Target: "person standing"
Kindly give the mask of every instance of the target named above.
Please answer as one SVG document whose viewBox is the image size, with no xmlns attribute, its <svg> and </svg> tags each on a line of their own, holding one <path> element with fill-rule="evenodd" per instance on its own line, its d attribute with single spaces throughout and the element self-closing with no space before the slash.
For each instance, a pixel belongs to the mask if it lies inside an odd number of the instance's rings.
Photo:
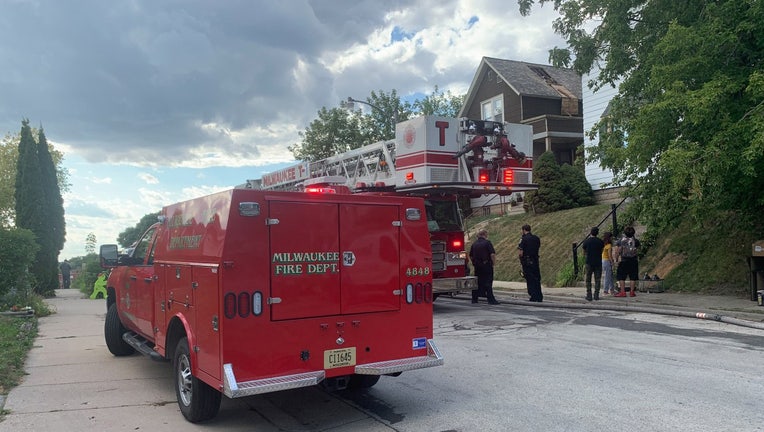
<svg viewBox="0 0 764 432">
<path fill-rule="evenodd" d="M 624 229 L 624 235 L 616 244 L 616 248 L 615 257 L 617 265 L 616 275 L 620 287 L 620 291 L 615 297 L 626 297 L 625 284 L 627 276 L 630 281 L 630 292 L 629 296 L 636 297 L 636 282 L 639 276 L 638 261 L 637 253 L 640 243 L 635 237 L 635 231 L 633 227 L 629 226 Z"/>
<path fill-rule="evenodd" d="M 63 287 L 65 289 L 70 289 L 71 266 L 66 259 L 60 264 L 60 269 L 62 277 Z"/>
<path fill-rule="evenodd" d="M 605 245 L 603 241 L 598 237 L 599 231 L 598 227 L 592 227 L 590 231 L 590 235 L 582 244 L 585 255 L 586 301 L 598 300 L 601 287 L 601 279 L 603 270 L 601 257 Z M 594 295 L 592 295 L 592 276 L 594 279 Z"/>
<path fill-rule="evenodd" d="M 539 260 L 540 240 L 536 235 L 532 234 L 530 225 L 526 224 L 522 226 L 522 237 L 518 247 L 518 255 L 526 281 L 527 289 L 531 302 L 543 302 L 543 294 L 541 289 Z"/>
<path fill-rule="evenodd" d="M 478 296 L 485 295 L 489 304 L 494 305 L 500 304 L 494 296 L 492 288 L 494 273 L 494 267 L 496 256 L 495 250 L 491 242 L 487 239 L 488 235 L 487 230 L 483 229 L 478 232 L 478 238 L 472 245 L 470 249 L 469 258 L 472 263 L 478 282 L 478 290 L 472 290 L 472 303 L 478 303 Z"/>
<path fill-rule="evenodd" d="M 601 262 L 602 260 L 602 271 L 604 278 L 603 284 L 604 294 L 610 294 L 615 295 L 617 290 L 615 290 L 613 269 L 612 232 L 605 232 L 603 235 L 604 249 L 603 247 Z"/>
</svg>

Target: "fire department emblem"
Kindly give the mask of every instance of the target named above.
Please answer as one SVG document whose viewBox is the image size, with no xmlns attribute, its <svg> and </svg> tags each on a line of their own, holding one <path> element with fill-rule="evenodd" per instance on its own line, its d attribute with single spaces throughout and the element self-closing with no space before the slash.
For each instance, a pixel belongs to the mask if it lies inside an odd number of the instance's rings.
<svg viewBox="0 0 764 432">
<path fill-rule="evenodd" d="M 353 252 L 351 251 L 346 251 L 344 252 L 343 253 L 343 265 L 346 266 L 352 266 L 356 263 L 356 258 Z"/>
<path fill-rule="evenodd" d="M 404 143 L 407 148 L 412 148 L 414 143 L 416 139 L 416 132 L 413 126 L 409 125 L 405 128 L 404 135 Z"/>
</svg>

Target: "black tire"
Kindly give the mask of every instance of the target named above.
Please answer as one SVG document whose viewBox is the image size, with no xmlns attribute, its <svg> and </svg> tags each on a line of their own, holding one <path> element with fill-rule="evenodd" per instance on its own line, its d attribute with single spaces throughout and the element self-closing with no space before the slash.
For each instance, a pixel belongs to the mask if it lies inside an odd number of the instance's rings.
<svg viewBox="0 0 764 432">
<path fill-rule="evenodd" d="M 181 412 L 187 420 L 193 423 L 202 422 L 214 418 L 219 411 L 222 394 L 191 374 L 192 368 L 191 359 L 187 337 L 179 340 L 175 352 L 173 361 L 176 395 Z"/>
<path fill-rule="evenodd" d="M 128 344 L 123 340 L 122 336 L 126 331 L 119 318 L 115 302 L 108 307 L 104 327 L 105 342 L 110 352 L 115 356 L 127 356 L 132 355 L 135 351 L 133 347 Z"/>
<path fill-rule="evenodd" d="M 355 374 L 351 376 L 348 385 L 348 389 L 365 389 L 373 387 L 380 379 L 380 375 L 363 375 Z"/>
</svg>

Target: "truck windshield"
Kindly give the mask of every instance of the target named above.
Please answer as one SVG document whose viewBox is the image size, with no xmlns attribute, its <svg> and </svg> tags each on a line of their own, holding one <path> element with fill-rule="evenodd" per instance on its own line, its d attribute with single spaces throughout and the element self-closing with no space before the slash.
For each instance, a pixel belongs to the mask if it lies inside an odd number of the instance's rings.
<svg viewBox="0 0 764 432">
<path fill-rule="evenodd" d="M 425 205 L 429 230 L 430 232 L 443 231 L 462 231 L 462 226 L 461 219 L 458 206 L 456 201 L 442 201 L 426 200 Z"/>
</svg>

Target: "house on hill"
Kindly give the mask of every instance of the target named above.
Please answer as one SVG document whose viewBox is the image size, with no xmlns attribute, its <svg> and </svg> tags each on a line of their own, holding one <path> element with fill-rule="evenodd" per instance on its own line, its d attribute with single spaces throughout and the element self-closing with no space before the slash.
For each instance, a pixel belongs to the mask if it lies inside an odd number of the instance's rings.
<svg viewBox="0 0 764 432">
<path fill-rule="evenodd" d="M 585 100 L 583 113 L 584 119 L 584 129 L 587 133 L 593 129 L 597 123 L 608 116 L 611 99 L 619 92 L 616 87 L 606 86 L 595 91 L 584 84 L 583 94 Z M 612 186 L 613 172 L 600 166 L 598 162 L 588 162 L 585 166 L 585 175 L 590 184 L 598 202 L 616 202 L 620 200 L 620 188 Z M 590 138 L 587 136 L 584 141 L 587 157 L 599 143 L 599 133 Z M 583 77 L 583 83 L 587 83 L 593 77 L 588 75 Z"/>
<path fill-rule="evenodd" d="M 574 163 L 576 147 L 582 144 L 584 139 L 582 81 L 581 76 L 571 69 L 559 68 L 547 65 L 484 57 L 481 61 L 471 83 L 459 116 L 474 119 L 489 120 L 531 125 L 533 129 L 533 156 L 534 160 L 547 151 L 552 151 L 558 163 Z"/>
<path fill-rule="evenodd" d="M 576 150 L 584 141 L 582 79 L 575 70 L 518 61 L 483 57 L 478 67 L 464 101 L 459 117 L 506 122 L 532 126 L 532 156 L 535 161 L 546 151 L 552 151 L 559 164 L 575 162 Z M 486 195 L 481 198 L 472 200 L 472 208 L 482 207 L 485 213 L 490 213 L 493 206 L 503 212 L 507 210 L 505 199 L 494 195 Z"/>
</svg>

